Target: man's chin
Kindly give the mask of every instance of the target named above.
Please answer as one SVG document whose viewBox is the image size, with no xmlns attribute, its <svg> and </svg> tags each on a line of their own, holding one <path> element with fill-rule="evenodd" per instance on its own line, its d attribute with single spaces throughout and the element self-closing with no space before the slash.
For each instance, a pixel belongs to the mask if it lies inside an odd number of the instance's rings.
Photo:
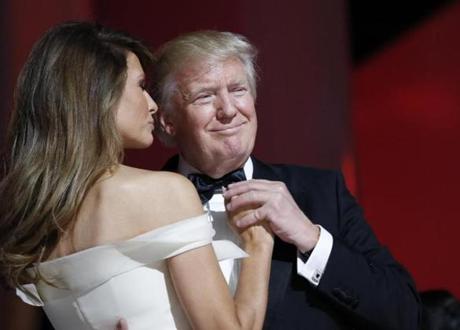
<svg viewBox="0 0 460 330">
<path fill-rule="evenodd" d="M 220 177 L 234 170 L 244 166 L 245 161 L 248 159 L 249 155 L 248 153 L 221 153 L 217 154 L 214 154 L 214 157 L 210 157 L 202 166 L 205 173 L 213 177 Z"/>
<path fill-rule="evenodd" d="M 251 154 L 246 152 L 244 153 L 232 154 L 228 154 L 222 158 L 222 164 L 225 164 L 226 167 L 230 169 L 228 170 L 231 171 L 237 168 L 242 167 L 250 155 Z"/>
</svg>

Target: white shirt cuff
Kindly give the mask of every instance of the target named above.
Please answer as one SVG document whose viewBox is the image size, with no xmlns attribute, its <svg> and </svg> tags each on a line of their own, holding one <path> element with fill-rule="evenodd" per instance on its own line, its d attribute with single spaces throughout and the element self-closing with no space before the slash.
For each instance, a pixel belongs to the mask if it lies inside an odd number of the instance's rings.
<svg viewBox="0 0 460 330">
<path fill-rule="evenodd" d="M 312 251 L 307 261 L 305 263 L 300 257 L 300 252 L 298 252 L 297 261 L 297 274 L 305 278 L 312 284 L 316 286 L 318 285 L 326 267 L 329 258 L 332 250 L 333 242 L 333 238 L 331 234 L 321 226 L 317 225 L 320 227 L 320 234 L 319 239 L 315 247 Z"/>
</svg>

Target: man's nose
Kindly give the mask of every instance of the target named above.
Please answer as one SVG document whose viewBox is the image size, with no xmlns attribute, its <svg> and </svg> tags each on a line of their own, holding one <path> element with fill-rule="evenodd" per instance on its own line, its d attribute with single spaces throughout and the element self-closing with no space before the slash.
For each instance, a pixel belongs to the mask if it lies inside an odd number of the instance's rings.
<svg viewBox="0 0 460 330">
<path fill-rule="evenodd" d="M 237 110 L 235 106 L 232 101 L 231 96 L 228 92 L 224 92 L 217 96 L 216 101 L 216 116 L 218 120 L 223 121 L 231 119 L 236 115 L 237 111 Z"/>
</svg>

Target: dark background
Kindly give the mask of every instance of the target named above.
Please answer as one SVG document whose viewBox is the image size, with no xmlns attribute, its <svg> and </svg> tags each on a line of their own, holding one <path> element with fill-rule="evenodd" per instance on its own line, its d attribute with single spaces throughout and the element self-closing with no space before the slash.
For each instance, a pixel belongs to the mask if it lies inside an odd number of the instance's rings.
<svg viewBox="0 0 460 330">
<path fill-rule="evenodd" d="M 460 45 L 457 38 L 460 28 L 460 5 L 458 1 L 351 1 L 337 0 L 247 1 L 197 0 L 193 1 L 91 0 L 46 1 L 4 0 L 0 2 L 0 92 L 0 138 L 4 138 L 7 118 L 11 109 L 14 81 L 33 43 L 52 25 L 70 19 L 92 19 L 141 37 L 153 48 L 182 32 L 199 29 L 227 30 L 244 34 L 258 47 L 261 76 L 257 104 L 260 125 L 255 153 L 259 158 L 275 162 L 287 162 L 343 169 L 350 188 L 364 207 L 368 220 L 380 239 L 413 275 L 420 290 L 446 288 L 460 297 L 460 268 L 458 264 L 460 219 L 458 209 L 460 118 Z M 37 329 L 39 315 L 34 308 L 25 307 L 8 291 L 0 294 L 0 325 L 2 329 Z M 127 163 L 145 168 L 158 169 L 173 152 L 156 144 L 147 150 L 128 153 Z"/>
</svg>

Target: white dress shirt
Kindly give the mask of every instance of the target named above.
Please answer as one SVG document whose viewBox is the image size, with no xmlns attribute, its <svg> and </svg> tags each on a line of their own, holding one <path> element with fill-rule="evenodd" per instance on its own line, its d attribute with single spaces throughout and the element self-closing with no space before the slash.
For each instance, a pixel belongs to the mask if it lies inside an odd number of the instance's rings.
<svg viewBox="0 0 460 330">
<path fill-rule="evenodd" d="M 319 239 L 316 245 L 305 262 L 302 259 L 299 251 L 297 258 L 297 273 L 308 280 L 313 285 L 318 285 L 326 267 L 333 245 L 333 237 L 327 230 L 320 226 L 320 234 Z M 216 232 L 215 240 L 224 239 L 230 240 L 239 245 L 240 243 L 240 237 L 229 227 L 223 195 L 219 192 L 214 194 L 210 200 L 203 206 L 205 211 L 210 215 L 210 219 Z M 220 267 L 231 290 L 234 294 L 237 285 L 239 270 L 239 262 L 233 259 L 225 260 L 219 262 Z M 190 165 L 181 157 L 179 157 L 178 172 L 186 176 L 192 173 L 200 173 Z M 243 168 L 247 180 L 253 179 L 253 162 L 249 157 Z"/>
</svg>

